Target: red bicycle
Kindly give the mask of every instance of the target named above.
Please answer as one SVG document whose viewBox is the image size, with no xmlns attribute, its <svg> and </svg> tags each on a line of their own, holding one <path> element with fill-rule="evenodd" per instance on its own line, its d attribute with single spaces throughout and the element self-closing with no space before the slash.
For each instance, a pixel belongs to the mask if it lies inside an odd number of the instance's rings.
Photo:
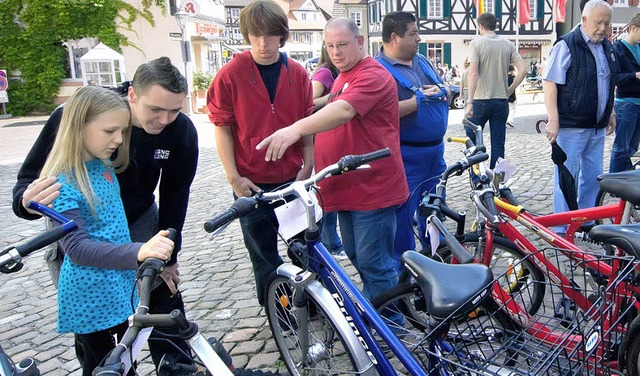
<svg viewBox="0 0 640 376">
<path fill-rule="evenodd" d="M 501 308 L 530 336 L 544 343 L 558 344 L 588 365 L 588 373 L 606 373 L 627 368 L 629 375 L 640 375 L 640 318 L 636 316 L 639 311 L 640 280 L 637 276 L 637 260 L 640 255 L 640 225 L 604 225 L 593 228 L 589 233 L 590 240 L 610 245 L 596 252 L 583 250 L 574 244 L 575 233 L 585 221 L 613 218 L 614 223 L 623 223 L 631 205 L 626 199 L 633 199 L 635 188 L 619 184 L 620 176 L 603 176 L 601 186 L 613 188 L 620 201 L 615 204 L 542 216 L 531 215 L 519 204 L 508 188 L 496 189 L 499 185 L 482 163 L 470 174 L 472 189 L 471 197 L 478 214 L 475 232 L 458 237 L 462 244 L 475 256 L 477 261 L 501 269 L 494 272 L 497 276 L 492 295 Z M 515 223 L 529 230 L 540 239 L 550 244 L 552 248 L 540 249 L 516 227 Z M 480 127 L 475 127 L 478 147 L 467 142 L 467 155 L 483 149 Z M 569 225 L 566 238 L 554 233 L 550 226 Z M 438 252 L 442 256 L 447 257 L 446 247 L 441 247 Z M 431 200 L 427 198 L 423 202 L 423 207 L 428 207 Z"/>
</svg>

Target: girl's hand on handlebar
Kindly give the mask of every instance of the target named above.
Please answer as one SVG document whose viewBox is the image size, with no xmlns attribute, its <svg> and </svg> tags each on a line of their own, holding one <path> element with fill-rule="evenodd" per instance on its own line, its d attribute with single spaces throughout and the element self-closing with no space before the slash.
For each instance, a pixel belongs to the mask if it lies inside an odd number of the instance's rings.
<svg viewBox="0 0 640 376">
<path fill-rule="evenodd" d="M 55 177 L 40 177 L 27 186 L 27 188 L 24 192 L 22 198 L 22 205 L 29 213 L 39 215 L 41 214 L 28 208 L 26 204 L 30 201 L 34 201 L 46 206 L 52 207 L 51 203 L 60 195 L 61 184 L 57 182 L 57 178 Z"/>
<path fill-rule="evenodd" d="M 153 237 L 148 241 L 142 245 L 138 253 L 137 259 L 141 262 L 150 257 L 157 258 L 165 261 L 170 259 L 174 246 L 174 242 L 166 237 L 170 232 L 166 230 L 161 230 Z"/>
</svg>

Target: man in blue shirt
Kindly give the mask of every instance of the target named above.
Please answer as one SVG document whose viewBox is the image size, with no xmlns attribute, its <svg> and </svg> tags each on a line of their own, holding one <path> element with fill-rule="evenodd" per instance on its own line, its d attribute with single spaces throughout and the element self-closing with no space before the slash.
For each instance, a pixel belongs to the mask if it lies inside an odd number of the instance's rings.
<svg viewBox="0 0 640 376">
<path fill-rule="evenodd" d="M 388 14 L 384 17 L 382 29 L 383 46 L 376 58 L 394 77 L 398 87 L 400 126 L 400 140 L 402 157 L 410 192 L 408 200 L 396 210 L 397 228 L 393 256 L 399 271 L 401 267 L 399 259 L 404 251 L 415 249 L 415 243 L 413 231 L 413 219 L 423 193 L 431 191 L 438 181 L 437 177 L 445 170 L 443 138 L 447 128 L 448 116 L 448 90 L 436 70 L 425 57 L 417 53 L 418 44 L 420 40 L 415 17 L 411 13 L 396 11 Z M 420 217 L 418 222 L 420 239 L 424 238 L 426 226 L 424 217 Z"/>
<path fill-rule="evenodd" d="M 556 142 L 567 154 L 565 165 L 577 181 L 579 208 L 588 208 L 594 205 L 598 189 L 597 176 L 603 172 L 603 162 L 605 131 L 610 134 L 615 126 L 615 116 L 612 112 L 613 102 L 614 75 L 617 70 L 611 45 L 606 38 L 612 14 L 612 7 L 606 2 L 599 0 L 591 0 L 585 5 L 580 26 L 560 38 L 552 50 L 543 73 L 545 101 L 549 119 L 546 128 L 546 136 L 550 143 Z M 568 211 L 568 207 L 558 183 L 558 173 L 556 168 L 554 194 L 554 213 Z M 595 77 L 597 90 L 592 90 Z"/>
</svg>

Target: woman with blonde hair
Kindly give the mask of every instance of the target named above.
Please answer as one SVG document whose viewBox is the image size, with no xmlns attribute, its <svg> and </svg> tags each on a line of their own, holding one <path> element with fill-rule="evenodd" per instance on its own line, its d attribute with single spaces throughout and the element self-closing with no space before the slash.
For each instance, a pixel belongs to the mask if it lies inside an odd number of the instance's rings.
<svg viewBox="0 0 640 376">
<path fill-rule="evenodd" d="M 76 351 L 84 376 L 88 376 L 115 345 L 114 335 L 121 339 L 127 327 L 127 319 L 133 312 L 132 307 L 136 305 L 135 283 L 137 263 L 151 257 L 168 260 L 172 254 L 173 242 L 165 237 L 169 231 L 161 231 L 146 243 L 132 243 L 115 173 L 127 167 L 129 156 L 128 151 L 131 133 L 131 113 L 127 100 L 114 92 L 100 87 L 86 86 L 76 91 L 66 103 L 55 142 L 42 170 L 40 177 L 56 176 L 61 185 L 60 194 L 52 203 L 54 209 L 77 222 L 78 229 L 61 240 L 59 245 L 65 255 L 60 274 L 58 297 L 58 332 L 74 332 Z"/>
</svg>

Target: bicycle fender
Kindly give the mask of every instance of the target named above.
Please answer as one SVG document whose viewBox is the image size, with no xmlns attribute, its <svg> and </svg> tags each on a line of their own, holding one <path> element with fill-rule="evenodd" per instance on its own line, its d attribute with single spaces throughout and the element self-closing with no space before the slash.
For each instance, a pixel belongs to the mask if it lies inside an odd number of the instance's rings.
<svg viewBox="0 0 640 376">
<path fill-rule="evenodd" d="M 361 343 L 341 311 L 338 305 L 327 289 L 319 281 L 314 281 L 305 287 L 305 292 L 311 296 L 316 304 L 321 306 L 323 311 L 334 320 L 334 323 L 341 334 L 353 357 L 354 361 L 359 369 L 366 370 L 361 375 L 370 376 L 377 375 L 377 372 L 372 362 Z M 277 274 L 291 279 L 302 272 L 302 269 L 292 264 L 281 264 L 276 271 Z"/>
</svg>

